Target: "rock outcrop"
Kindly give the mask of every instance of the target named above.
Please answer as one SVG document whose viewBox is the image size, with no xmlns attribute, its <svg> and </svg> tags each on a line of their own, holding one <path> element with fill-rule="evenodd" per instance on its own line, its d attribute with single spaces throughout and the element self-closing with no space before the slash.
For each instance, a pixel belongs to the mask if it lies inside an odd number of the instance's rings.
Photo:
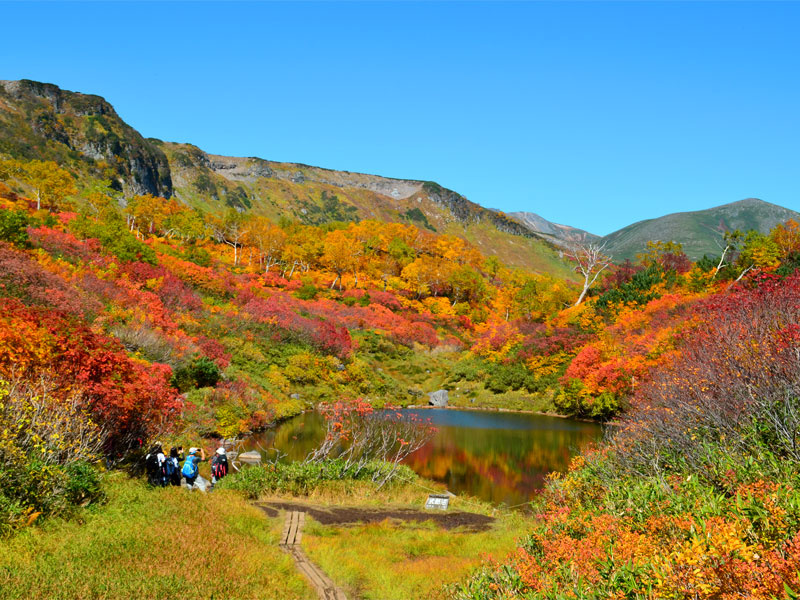
<svg viewBox="0 0 800 600">
<path fill-rule="evenodd" d="M 429 393 L 429 405 L 442 408 L 448 406 L 449 398 L 448 391 L 444 389 L 442 389 Z"/>
<path fill-rule="evenodd" d="M 146 139 L 119 117 L 111 104 L 101 97 L 62 90 L 55 85 L 27 80 L 0 81 L 0 152 L 19 158 L 53 160 L 104 179 L 110 176 L 112 185 L 127 195 L 148 194 L 167 197 L 172 196 L 172 183 L 169 164 L 157 141 Z"/>
</svg>

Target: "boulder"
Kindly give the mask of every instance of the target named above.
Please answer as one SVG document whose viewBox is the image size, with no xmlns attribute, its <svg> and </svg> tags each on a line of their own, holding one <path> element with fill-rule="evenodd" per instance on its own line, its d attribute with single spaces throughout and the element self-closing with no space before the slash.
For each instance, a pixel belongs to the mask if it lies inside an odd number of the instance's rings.
<svg viewBox="0 0 800 600">
<path fill-rule="evenodd" d="M 262 460 L 261 454 L 256 451 L 248 451 L 250 452 L 245 452 L 238 455 L 238 460 L 245 463 L 252 464 L 260 464 Z"/>
<path fill-rule="evenodd" d="M 441 389 L 434 392 L 429 392 L 429 405 L 437 407 L 448 407 L 448 391 L 444 389 Z"/>
</svg>

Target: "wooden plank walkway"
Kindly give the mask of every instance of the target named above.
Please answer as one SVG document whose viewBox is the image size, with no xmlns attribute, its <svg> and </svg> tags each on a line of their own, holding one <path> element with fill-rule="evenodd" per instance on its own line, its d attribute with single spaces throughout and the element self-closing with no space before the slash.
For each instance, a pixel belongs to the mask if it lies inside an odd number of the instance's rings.
<svg viewBox="0 0 800 600">
<path fill-rule="evenodd" d="M 344 592 L 333 583 L 317 565 L 310 561 L 301 548 L 302 530 L 305 520 L 306 512 L 290 511 L 287 516 L 282 535 L 280 546 L 292 556 L 296 563 L 298 570 L 309 580 L 316 591 L 320 600 L 347 600 Z"/>
</svg>

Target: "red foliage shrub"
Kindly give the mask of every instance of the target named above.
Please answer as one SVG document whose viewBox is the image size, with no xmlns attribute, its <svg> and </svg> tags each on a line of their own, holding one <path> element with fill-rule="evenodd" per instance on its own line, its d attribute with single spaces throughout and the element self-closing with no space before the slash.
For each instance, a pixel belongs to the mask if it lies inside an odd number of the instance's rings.
<svg viewBox="0 0 800 600">
<path fill-rule="evenodd" d="M 370 299 L 372 303 L 381 305 L 392 311 L 397 311 L 402 310 L 402 305 L 393 293 L 376 290 L 369 290 Z"/>
<path fill-rule="evenodd" d="M 216 340 L 208 338 L 204 336 L 198 336 L 196 343 L 203 353 L 206 356 L 215 362 L 222 370 L 229 366 L 231 359 L 231 355 L 227 352 L 222 344 Z"/>
<path fill-rule="evenodd" d="M 648 460 L 638 456 L 638 440 L 657 439 L 685 457 L 688 462 L 697 461 L 696 468 L 702 471 L 702 449 L 698 448 L 696 431 L 712 432 L 733 442 L 741 439 L 739 429 L 756 417 L 766 428 L 774 428 L 772 443 L 788 455 L 800 461 L 800 450 L 796 448 L 796 432 L 800 431 L 800 417 L 794 414 L 786 399 L 800 397 L 800 337 L 796 328 L 800 320 L 800 276 L 794 275 L 783 280 L 767 279 L 754 288 L 737 287 L 733 292 L 717 294 L 697 304 L 694 313 L 696 325 L 682 336 L 679 356 L 655 374 L 649 384 L 638 389 L 634 401 L 639 410 L 629 419 L 627 434 L 618 436 L 633 460 Z"/>
<path fill-rule="evenodd" d="M 342 294 L 342 298 L 352 298 L 359 299 L 363 298 L 366 293 L 364 289 L 355 288 L 357 289 L 351 289 L 345 290 Z"/>
<path fill-rule="evenodd" d="M 333 354 L 341 358 L 345 358 L 351 354 L 353 345 L 349 332 L 346 327 L 342 326 L 338 327 L 329 321 L 321 321 L 316 324 L 316 330 L 312 335 L 312 342 L 323 351 Z"/>
<path fill-rule="evenodd" d="M 281 277 L 278 273 L 274 272 L 269 272 L 260 276 L 264 286 L 271 287 L 287 287 L 289 283 L 285 278 Z"/>
<path fill-rule="evenodd" d="M 0 303 L 0 375 L 7 377 L 18 376 L 31 379 L 47 375 L 56 382 L 60 391 L 67 395 L 76 388 L 84 392 L 88 409 L 97 423 L 109 433 L 106 451 L 111 455 L 121 455 L 167 427 L 170 414 L 176 418 L 181 405 L 177 392 L 170 384 L 171 369 L 168 365 L 148 364 L 130 359 L 116 340 L 93 332 L 89 328 L 50 310 L 26 307 L 16 300 L 2 299 Z M 25 332 L 25 338 L 19 337 L 19 331 Z"/>
<path fill-rule="evenodd" d="M 85 263 L 101 264 L 106 265 L 110 260 L 100 252 L 100 243 L 95 239 L 80 240 L 70 232 L 66 232 L 43 226 L 38 228 L 29 228 L 28 233 L 33 245 L 41 248 L 54 255 L 69 258 L 79 259 Z"/>
<path fill-rule="evenodd" d="M 600 288 L 603 292 L 618 288 L 623 285 L 630 282 L 636 273 L 644 269 L 643 265 L 638 265 L 631 262 L 630 259 L 626 259 L 623 263 L 614 267 L 603 279 Z"/>
<path fill-rule="evenodd" d="M 414 322 L 406 321 L 406 322 L 392 329 L 390 333 L 391 337 L 400 343 L 409 346 L 416 342 L 431 347 L 438 346 L 438 338 L 435 330 L 430 324 L 422 322 Z"/>
<path fill-rule="evenodd" d="M 522 343 L 523 348 L 520 356 L 527 359 L 535 355 L 549 355 L 559 352 L 573 352 L 593 338 L 593 335 L 582 332 L 577 327 L 557 327 L 548 333 L 546 326 L 540 323 L 532 323 L 538 327 L 532 327 L 530 323 L 520 327 L 520 331 L 525 334 Z"/>
<path fill-rule="evenodd" d="M 62 278 L 43 269 L 41 265 L 31 259 L 24 253 L 13 249 L 7 245 L 0 242 L 0 294 L 16 297 L 28 304 L 49 307 L 73 315 L 88 316 L 98 313 L 102 307 L 96 300 L 68 283 Z"/>
</svg>

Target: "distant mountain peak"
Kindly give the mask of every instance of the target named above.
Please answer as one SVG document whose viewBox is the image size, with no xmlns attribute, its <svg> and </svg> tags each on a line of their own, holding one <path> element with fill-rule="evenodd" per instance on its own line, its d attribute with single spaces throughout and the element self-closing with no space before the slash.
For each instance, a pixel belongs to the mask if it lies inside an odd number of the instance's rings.
<svg viewBox="0 0 800 600">
<path fill-rule="evenodd" d="M 697 260 L 706 254 L 715 255 L 720 253 L 720 242 L 724 232 L 738 229 L 743 231 L 754 230 L 766 233 L 778 224 L 791 219 L 800 220 L 800 213 L 757 198 L 747 198 L 733 202 L 701 210 L 672 213 L 659 217 L 640 221 L 627 226 L 606 236 L 602 240 L 616 261 L 635 258 L 637 254 L 643 252 L 648 241 L 673 241 L 681 243 L 685 252 L 690 259 Z"/>
<path fill-rule="evenodd" d="M 576 243 L 593 242 L 598 241 L 601 237 L 584 230 L 552 222 L 535 213 L 529 212 L 513 212 L 508 215 L 520 222 L 532 232 L 544 237 L 559 246 L 565 246 Z"/>
</svg>

